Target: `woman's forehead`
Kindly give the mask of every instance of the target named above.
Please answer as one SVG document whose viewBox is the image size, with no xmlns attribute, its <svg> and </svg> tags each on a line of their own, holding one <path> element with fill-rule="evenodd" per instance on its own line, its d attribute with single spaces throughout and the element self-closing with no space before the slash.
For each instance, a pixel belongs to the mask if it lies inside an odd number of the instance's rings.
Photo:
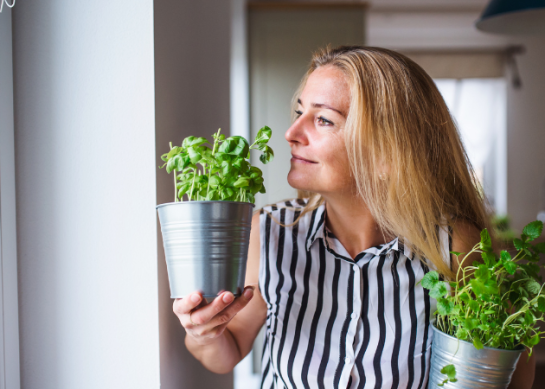
<svg viewBox="0 0 545 389">
<path fill-rule="evenodd" d="M 339 69 L 332 66 L 323 66 L 313 71 L 308 78 L 304 88 L 299 98 L 303 106 L 314 104 L 322 104 L 332 106 L 346 113 L 350 103 L 350 90 L 344 73 Z"/>
</svg>

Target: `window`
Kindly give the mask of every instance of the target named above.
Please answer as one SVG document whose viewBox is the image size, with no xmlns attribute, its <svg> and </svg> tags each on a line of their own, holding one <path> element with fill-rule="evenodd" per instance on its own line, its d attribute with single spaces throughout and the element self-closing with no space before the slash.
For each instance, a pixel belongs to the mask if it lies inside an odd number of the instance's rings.
<svg viewBox="0 0 545 389">
<path fill-rule="evenodd" d="M 434 79 L 452 115 L 456 122 L 467 154 L 490 204 L 498 214 L 506 214 L 506 125 L 506 82 L 504 78 L 472 78 L 468 79 Z"/>
</svg>

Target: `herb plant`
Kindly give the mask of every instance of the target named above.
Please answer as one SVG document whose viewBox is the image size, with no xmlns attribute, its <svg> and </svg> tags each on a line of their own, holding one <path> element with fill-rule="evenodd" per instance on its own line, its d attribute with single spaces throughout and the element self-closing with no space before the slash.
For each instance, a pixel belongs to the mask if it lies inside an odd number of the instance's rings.
<svg viewBox="0 0 545 389">
<path fill-rule="evenodd" d="M 544 321 L 545 305 L 544 285 L 540 276 L 539 255 L 545 252 L 545 242 L 534 245 L 530 243 L 541 235 L 543 228 L 542 221 L 534 221 L 524 227 L 521 238 L 512 240 L 517 253 L 513 258 L 508 251 L 502 250 L 499 255 L 494 253 L 490 236 L 486 228 L 480 233 L 481 240 L 460 260 L 456 280 L 451 282 L 442 281 L 436 271 L 429 272 L 422 279 L 422 286 L 428 290 L 431 297 L 437 299 L 436 328 L 459 339 L 472 342 L 476 349 L 482 349 L 484 346 L 511 350 L 522 344 L 527 348 L 530 355 L 534 346 L 538 344 L 544 333 L 538 329 L 538 322 Z M 444 367 L 441 372 L 448 377 L 438 386 L 443 386 L 447 381 L 456 382 L 456 370 L 453 364 Z M 483 262 L 474 261 L 470 266 L 465 263 L 470 255 L 476 252 L 481 253 Z M 464 253 L 450 252 L 459 258 Z"/>
<path fill-rule="evenodd" d="M 255 203 L 255 193 L 265 193 L 266 189 L 263 183 L 262 171 L 249 163 L 251 149 L 261 150 L 260 161 L 265 164 L 271 161 L 274 156 L 274 152 L 267 144 L 272 134 L 271 129 L 266 126 L 260 129 L 255 140 L 251 146 L 243 136 L 233 136 L 226 139 L 224 134 L 220 134 L 221 128 L 213 136 L 213 143 L 208 142 L 207 138 L 190 136 L 184 139 L 181 146 L 170 146 L 170 151 L 160 157 L 166 163 L 160 168 L 166 167 L 167 173 L 174 172 L 175 195 L 175 202 L 183 200 L 183 196 L 187 195 L 188 201 L 218 200 L 248 202 Z"/>
</svg>

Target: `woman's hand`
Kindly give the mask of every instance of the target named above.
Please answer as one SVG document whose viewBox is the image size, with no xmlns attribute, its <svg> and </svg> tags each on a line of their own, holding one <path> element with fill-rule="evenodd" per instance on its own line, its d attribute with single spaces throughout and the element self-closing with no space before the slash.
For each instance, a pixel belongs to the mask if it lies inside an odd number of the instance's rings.
<svg viewBox="0 0 545 389">
<path fill-rule="evenodd" d="M 254 286 L 247 286 L 239 297 L 236 298 L 231 292 L 223 292 L 210 303 L 206 303 L 206 301 L 199 292 L 195 292 L 182 299 L 175 299 L 173 306 L 173 310 L 186 330 L 187 334 L 192 337 L 197 344 L 202 345 L 206 345 L 212 343 L 223 334 L 227 326 L 234 316 L 247 305 L 252 298 L 254 293 Z"/>
</svg>

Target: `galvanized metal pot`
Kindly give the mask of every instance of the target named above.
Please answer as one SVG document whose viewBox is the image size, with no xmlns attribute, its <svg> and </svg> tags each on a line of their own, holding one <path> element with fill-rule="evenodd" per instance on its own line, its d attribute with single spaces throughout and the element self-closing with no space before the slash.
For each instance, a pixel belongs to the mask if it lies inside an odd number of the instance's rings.
<svg viewBox="0 0 545 389">
<path fill-rule="evenodd" d="M 212 201 L 185 201 L 158 205 L 157 208 L 161 226 L 171 293 L 171 298 L 182 298 L 195 291 L 200 290 L 205 298 L 216 297 L 219 291 L 230 291 L 237 296 L 241 294 L 244 284 L 252 215 L 254 205 L 246 202 Z"/>
<path fill-rule="evenodd" d="M 470 389 L 507 388 L 509 384 L 519 358 L 524 347 L 513 350 L 508 350 L 485 347 L 478 351 L 472 343 L 457 339 L 439 330 L 432 325 L 434 332 L 432 346 L 431 363 L 428 388 L 433 389 L 447 377 L 439 371 L 448 364 L 455 364 L 457 382 L 453 383 L 449 382 L 445 384 L 444 388 Z"/>
</svg>

